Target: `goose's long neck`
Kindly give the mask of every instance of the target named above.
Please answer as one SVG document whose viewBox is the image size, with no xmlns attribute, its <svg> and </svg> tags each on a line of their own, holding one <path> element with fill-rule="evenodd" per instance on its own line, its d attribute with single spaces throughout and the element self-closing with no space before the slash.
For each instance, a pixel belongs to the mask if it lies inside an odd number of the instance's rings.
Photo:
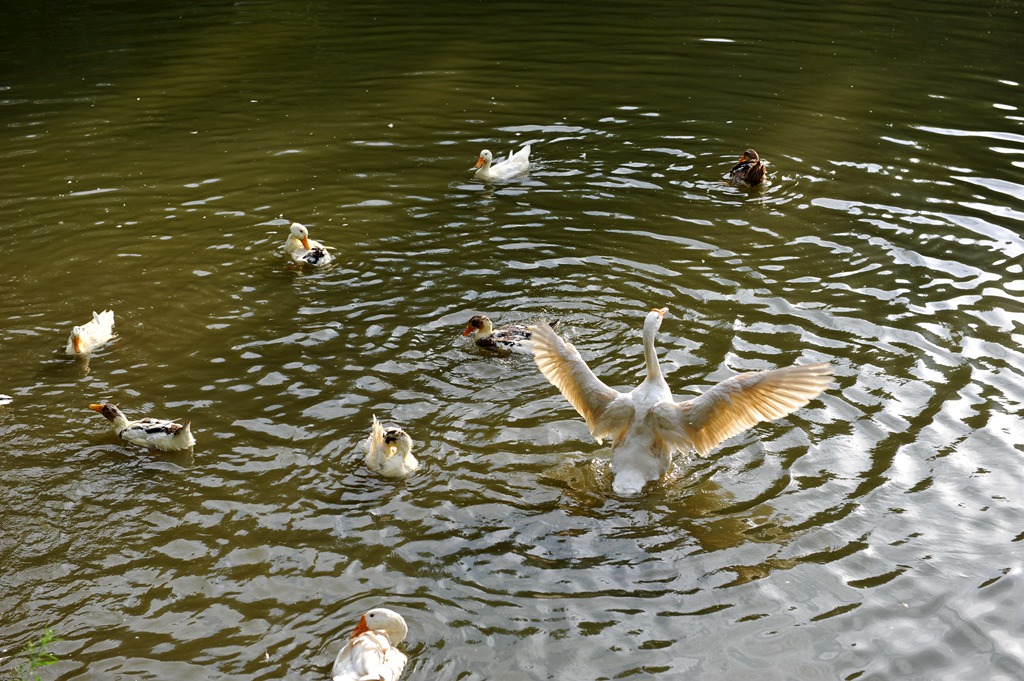
<svg viewBox="0 0 1024 681">
<path fill-rule="evenodd" d="M 661 321 L 662 315 L 652 312 L 646 319 L 643 332 L 643 344 L 646 363 L 647 375 L 646 381 L 665 383 L 655 347 L 655 338 Z"/>
</svg>

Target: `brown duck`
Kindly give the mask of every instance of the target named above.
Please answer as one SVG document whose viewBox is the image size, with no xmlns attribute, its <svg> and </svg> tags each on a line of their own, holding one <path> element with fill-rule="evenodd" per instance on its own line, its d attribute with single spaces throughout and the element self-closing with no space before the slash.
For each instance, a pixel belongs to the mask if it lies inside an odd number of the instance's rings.
<svg viewBox="0 0 1024 681">
<path fill-rule="evenodd" d="M 738 162 L 730 171 L 728 175 L 728 180 L 731 185 L 739 187 L 753 187 L 761 185 L 765 181 L 766 169 L 765 163 L 760 158 L 758 152 L 752 149 L 748 149 L 743 153 Z"/>
</svg>

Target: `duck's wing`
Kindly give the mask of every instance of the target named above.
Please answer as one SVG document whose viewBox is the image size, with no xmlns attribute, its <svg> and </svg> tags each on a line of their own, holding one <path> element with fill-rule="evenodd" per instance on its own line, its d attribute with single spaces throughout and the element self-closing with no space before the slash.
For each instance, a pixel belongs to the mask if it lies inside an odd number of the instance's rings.
<svg viewBox="0 0 1024 681">
<path fill-rule="evenodd" d="M 367 454 L 375 449 L 381 448 L 385 443 L 384 439 L 385 433 L 383 426 L 374 414 L 372 417 L 372 425 L 370 437 L 365 441 L 365 447 Z"/>
<path fill-rule="evenodd" d="M 185 426 L 174 421 L 149 417 L 146 417 L 130 423 L 125 430 L 131 429 L 140 432 L 148 434 L 168 434 L 173 435 Z"/>
<path fill-rule="evenodd" d="M 379 670 L 384 662 L 384 652 L 375 641 L 364 636 L 360 636 L 350 641 L 339 653 L 332 668 L 332 681 L 355 681 L 366 678 L 380 678 L 379 674 L 370 676 Z"/>
<path fill-rule="evenodd" d="M 332 260 L 332 257 L 325 247 L 318 245 L 307 251 L 301 256 L 301 260 L 311 265 L 316 266 L 324 265 L 328 263 Z"/>
<path fill-rule="evenodd" d="M 733 166 L 727 175 L 732 176 L 740 175 L 744 174 L 751 164 L 751 162 L 747 161 L 741 161 Z"/>
<path fill-rule="evenodd" d="M 310 250 L 318 248 L 322 249 L 325 251 L 337 250 L 337 248 L 325 245 L 321 242 L 313 240 L 310 240 Z"/>
<path fill-rule="evenodd" d="M 529 157 L 531 149 L 530 145 L 526 145 L 518 151 L 510 154 L 509 160 L 514 162 L 521 172 L 525 170 L 529 167 Z"/>
<path fill-rule="evenodd" d="M 114 320 L 112 311 L 108 310 L 101 313 L 93 312 L 93 319 L 81 326 L 83 342 L 87 345 L 98 345 L 104 343 L 112 337 Z"/>
<path fill-rule="evenodd" d="M 722 381 L 697 398 L 681 403 L 662 402 L 654 407 L 653 413 L 662 438 L 681 452 L 692 448 L 703 456 L 727 439 L 761 422 L 781 418 L 793 412 L 818 396 L 831 383 L 832 369 L 828 363 L 806 364 L 772 370 L 741 373 Z"/>
<path fill-rule="evenodd" d="M 380 677 L 388 681 L 398 681 L 398 680 L 408 661 L 408 657 L 396 648 L 392 647 L 385 653 L 384 662 L 384 668 L 393 675 L 389 678 L 382 673 Z"/>
<path fill-rule="evenodd" d="M 183 424 L 161 419 L 146 418 L 130 423 L 118 433 L 121 438 L 128 442 L 162 451 L 175 451 L 193 446 L 195 442 L 190 430 L 190 421 Z"/>
<path fill-rule="evenodd" d="M 508 342 L 512 342 L 530 340 L 532 336 L 531 330 L 525 326 L 515 324 L 504 326 L 494 330 L 490 337 L 493 339 Z"/>
<path fill-rule="evenodd" d="M 606 385 L 591 370 L 575 347 L 558 336 L 548 324 L 543 322 L 531 328 L 534 359 L 541 372 L 550 383 L 556 387 L 585 420 L 591 433 L 600 444 L 605 436 L 617 437 L 629 425 L 634 413 L 633 405 L 626 395 Z"/>
<path fill-rule="evenodd" d="M 496 335 L 481 340 L 476 342 L 477 346 L 496 354 L 504 356 L 510 354 L 515 354 L 532 355 L 532 342 L 529 338 L 519 337 L 510 337 L 502 336 Z"/>
<path fill-rule="evenodd" d="M 407 662 L 405 654 L 390 646 L 382 636 L 370 632 L 353 638 L 338 655 L 332 669 L 332 678 L 336 681 L 353 681 L 365 679 L 379 679 L 385 681 L 397 681 Z"/>
</svg>

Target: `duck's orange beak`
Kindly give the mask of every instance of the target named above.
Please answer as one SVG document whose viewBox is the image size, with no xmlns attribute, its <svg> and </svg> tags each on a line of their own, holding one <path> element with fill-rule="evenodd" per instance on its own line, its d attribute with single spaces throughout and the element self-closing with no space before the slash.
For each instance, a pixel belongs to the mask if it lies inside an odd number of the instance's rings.
<svg viewBox="0 0 1024 681">
<path fill-rule="evenodd" d="M 350 636 L 350 639 L 358 636 L 369 631 L 369 627 L 367 626 L 366 619 L 364 614 L 360 619 L 356 626 L 353 630 Z"/>
<path fill-rule="evenodd" d="M 97 412 L 102 412 L 102 409 L 104 405 L 100 404 L 91 404 L 90 403 L 89 408 Z"/>
<path fill-rule="evenodd" d="M 80 337 L 76 336 L 73 339 L 73 349 L 75 353 L 83 353 L 83 343 Z"/>
<path fill-rule="evenodd" d="M 462 334 L 463 336 L 467 336 L 474 332 L 475 328 L 471 325 L 469 325 L 464 331 Z"/>
<path fill-rule="evenodd" d="M 310 250 L 310 245 L 309 241 L 307 237 L 303 237 L 301 240 L 303 246 L 306 250 Z"/>
<path fill-rule="evenodd" d="M 662 308 L 654 308 L 652 311 L 658 312 L 659 314 L 662 318 L 669 312 L 669 308 L 668 307 L 664 307 Z"/>
<path fill-rule="evenodd" d="M 481 167 L 484 164 L 485 160 L 483 156 L 479 156 L 477 163 L 475 164 L 474 169 Z"/>
</svg>

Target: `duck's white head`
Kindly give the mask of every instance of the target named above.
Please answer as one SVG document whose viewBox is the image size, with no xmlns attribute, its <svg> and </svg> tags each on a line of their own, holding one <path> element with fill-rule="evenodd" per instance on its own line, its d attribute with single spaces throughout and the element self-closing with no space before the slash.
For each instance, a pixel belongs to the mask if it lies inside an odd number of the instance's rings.
<svg viewBox="0 0 1024 681">
<path fill-rule="evenodd" d="M 484 149 L 480 154 L 477 162 L 473 169 L 479 168 L 483 166 L 490 166 L 493 157 L 491 151 Z"/>
<path fill-rule="evenodd" d="M 652 333 L 657 331 L 660 327 L 665 315 L 669 312 L 669 308 L 664 307 L 662 308 L 655 308 L 650 311 L 646 317 L 644 327 L 645 335 L 647 334 L 648 328 L 652 328 Z"/>
<path fill-rule="evenodd" d="M 303 225 L 294 221 L 290 228 L 290 233 L 292 237 L 302 242 L 304 248 L 308 250 L 310 249 L 310 244 L 308 238 L 308 229 Z"/>
<path fill-rule="evenodd" d="M 472 317 L 462 335 L 467 336 L 474 333 L 477 339 L 489 337 L 493 332 L 493 323 L 486 315 L 477 315 Z"/>
<path fill-rule="evenodd" d="M 83 328 L 80 326 L 74 326 L 71 331 L 70 338 L 74 352 L 78 354 L 82 353 L 84 349 L 82 340 Z"/>
<path fill-rule="evenodd" d="M 396 645 L 404 640 L 408 633 L 408 627 L 403 617 L 395 611 L 385 608 L 375 608 L 364 613 L 349 637 L 353 639 L 362 634 L 370 631 L 385 634 L 392 645 Z"/>
</svg>

